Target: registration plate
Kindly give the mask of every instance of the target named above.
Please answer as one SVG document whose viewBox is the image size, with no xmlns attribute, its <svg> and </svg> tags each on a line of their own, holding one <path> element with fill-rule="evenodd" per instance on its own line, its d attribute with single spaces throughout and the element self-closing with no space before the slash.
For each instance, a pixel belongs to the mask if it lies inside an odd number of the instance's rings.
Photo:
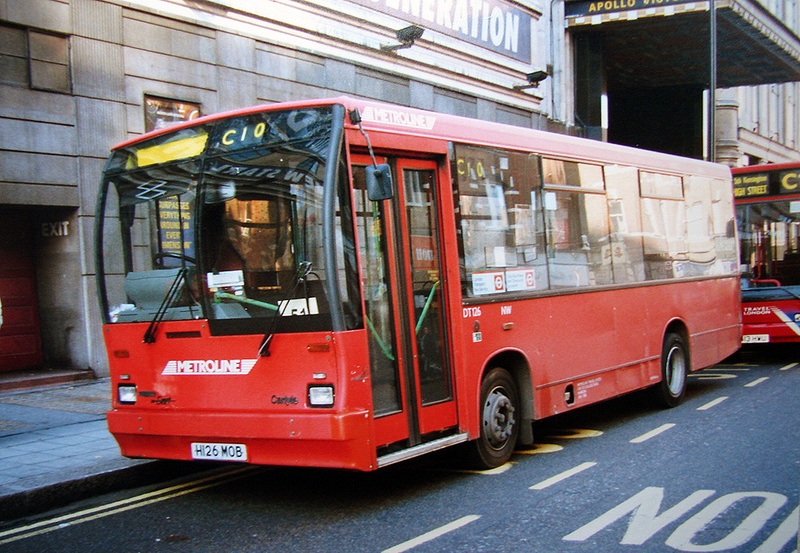
<svg viewBox="0 0 800 553">
<path fill-rule="evenodd" d="M 769 343 L 769 334 L 759 334 L 757 335 L 742 335 L 742 344 L 759 343 Z"/>
<path fill-rule="evenodd" d="M 246 445 L 242 444 L 220 443 L 191 443 L 191 451 L 192 459 L 199 460 L 209 460 L 230 461 L 247 462 L 247 452 Z"/>
</svg>

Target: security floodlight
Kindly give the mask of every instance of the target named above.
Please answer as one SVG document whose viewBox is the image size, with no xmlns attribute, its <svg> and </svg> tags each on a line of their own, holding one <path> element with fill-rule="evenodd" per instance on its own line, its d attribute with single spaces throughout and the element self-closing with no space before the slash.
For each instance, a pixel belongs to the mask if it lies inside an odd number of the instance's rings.
<svg viewBox="0 0 800 553">
<path fill-rule="evenodd" d="M 522 90 L 530 88 L 535 88 L 539 86 L 540 82 L 547 78 L 550 74 L 545 70 L 539 70 L 526 74 L 526 79 L 529 83 L 522 85 L 515 85 L 512 87 L 516 90 Z"/>
<path fill-rule="evenodd" d="M 398 40 L 404 43 L 410 42 L 413 43 L 417 39 L 418 39 L 422 36 L 424 32 L 424 28 L 415 25 L 411 25 L 397 31 L 396 35 Z"/>
<path fill-rule="evenodd" d="M 420 38 L 423 34 L 425 29 L 415 25 L 411 25 L 397 31 L 396 34 L 397 40 L 401 43 L 393 45 L 381 45 L 381 50 L 386 51 L 394 51 L 399 49 L 408 48 L 412 46 L 416 40 Z"/>
</svg>

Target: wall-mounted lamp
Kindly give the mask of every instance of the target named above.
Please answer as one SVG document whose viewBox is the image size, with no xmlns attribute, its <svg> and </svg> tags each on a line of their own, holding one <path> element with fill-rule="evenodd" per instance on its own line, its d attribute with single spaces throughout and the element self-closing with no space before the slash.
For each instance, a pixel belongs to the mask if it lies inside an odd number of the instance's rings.
<svg viewBox="0 0 800 553">
<path fill-rule="evenodd" d="M 425 29 L 415 25 L 411 25 L 397 31 L 396 34 L 397 40 L 401 43 L 390 45 L 381 45 L 380 49 L 384 51 L 395 51 L 399 49 L 408 48 L 413 46 L 414 42 L 422 36 Z"/>
<path fill-rule="evenodd" d="M 522 90 L 530 88 L 534 88 L 538 87 L 541 82 L 549 76 L 549 73 L 545 70 L 538 70 L 533 72 L 526 74 L 527 84 L 519 85 L 514 85 L 513 88 L 515 90 Z"/>
</svg>

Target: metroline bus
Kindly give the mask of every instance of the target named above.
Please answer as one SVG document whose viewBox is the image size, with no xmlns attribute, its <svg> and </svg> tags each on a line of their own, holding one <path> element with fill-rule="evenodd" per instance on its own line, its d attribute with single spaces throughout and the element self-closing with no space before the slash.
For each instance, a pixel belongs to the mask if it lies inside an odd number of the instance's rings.
<svg viewBox="0 0 800 553">
<path fill-rule="evenodd" d="M 743 343 L 785 343 L 800 342 L 800 163 L 747 166 L 733 169 L 735 203 L 741 246 L 741 263 L 744 270 L 742 279 Z"/>
<path fill-rule="evenodd" d="M 655 400 L 669 407 L 681 402 L 689 372 L 712 365 L 735 351 L 741 342 L 738 260 L 730 171 L 723 166 L 560 135 L 346 98 L 269 105 L 206 117 L 141 136 L 114 148 L 104 172 L 97 210 L 96 268 L 114 395 L 107 422 L 125 457 L 214 460 L 371 470 L 462 442 L 477 467 L 495 467 L 509 460 L 516 444 L 532 444 L 532 421 L 647 387 Z"/>
</svg>

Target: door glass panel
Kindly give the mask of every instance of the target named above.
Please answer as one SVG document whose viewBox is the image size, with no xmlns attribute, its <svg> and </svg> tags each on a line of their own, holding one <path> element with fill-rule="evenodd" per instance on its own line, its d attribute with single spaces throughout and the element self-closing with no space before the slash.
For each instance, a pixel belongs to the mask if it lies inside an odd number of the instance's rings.
<svg viewBox="0 0 800 553">
<path fill-rule="evenodd" d="M 374 412 L 376 417 L 401 411 L 400 386 L 397 357 L 395 348 L 396 342 L 393 310 L 391 301 L 392 293 L 388 262 L 386 224 L 384 208 L 387 202 L 370 202 L 367 197 L 364 167 L 353 166 L 353 177 L 357 227 L 358 231 L 366 316 L 366 322 L 370 362 Z"/>
<path fill-rule="evenodd" d="M 443 296 L 441 282 L 440 252 L 438 246 L 438 240 L 434 192 L 435 188 L 435 171 L 404 169 L 403 174 L 406 214 L 409 238 L 410 264 L 414 310 L 414 331 L 418 359 L 421 402 L 423 406 L 450 399 L 452 395 L 447 361 L 443 315 Z"/>
</svg>

